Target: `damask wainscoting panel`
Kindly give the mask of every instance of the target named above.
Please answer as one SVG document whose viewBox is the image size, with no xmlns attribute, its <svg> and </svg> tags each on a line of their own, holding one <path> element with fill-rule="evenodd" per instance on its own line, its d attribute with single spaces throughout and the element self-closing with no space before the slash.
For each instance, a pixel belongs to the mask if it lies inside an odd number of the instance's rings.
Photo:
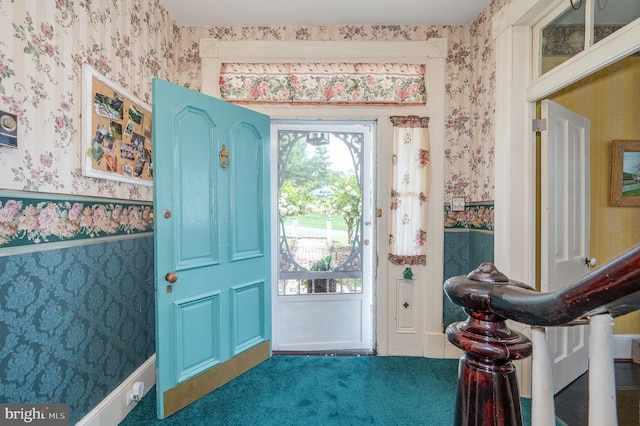
<svg viewBox="0 0 640 426">
<path fill-rule="evenodd" d="M 487 262 L 494 263 L 494 236 L 493 231 L 469 230 L 469 271 L 470 271 L 476 268 L 481 264 Z"/>
<path fill-rule="evenodd" d="M 465 275 L 484 262 L 494 262 L 494 229 L 493 202 L 485 203 L 471 203 L 467 205 L 464 211 L 456 212 L 452 211 L 450 205 L 445 205 L 444 266 L 444 276 L 445 280 L 454 276 Z M 445 328 L 450 324 L 454 322 L 465 320 L 467 315 L 460 307 L 454 304 L 445 296 L 443 300 L 443 324 Z"/>
<path fill-rule="evenodd" d="M 444 280 L 448 279 L 454 276 L 463 275 L 469 273 L 469 231 L 465 229 L 453 230 L 455 229 L 445 229 L 444 240 Z M 443 324 L 444 328 L 454 322 L 460 321 L 465 319 L 466 315 L 462 309 L 453 303 L 444 294 L 443 299 Z"/>
<path fill-rule="evenodd" d="M 91 410 L 155 352 L 153 258 L 152 224 L 132 220 L 141 217 L 149 205 L 129 205 L 115 202 L 81 199 L 44 199 L 45 194 L 32 194 L 40 198 L 0 197 L 0 226 L 3 238 L 0 247 L 0 402 L 21 403 L 65 403 L 70 405 L 70 423 L 74 424 Z"/>
</svg>

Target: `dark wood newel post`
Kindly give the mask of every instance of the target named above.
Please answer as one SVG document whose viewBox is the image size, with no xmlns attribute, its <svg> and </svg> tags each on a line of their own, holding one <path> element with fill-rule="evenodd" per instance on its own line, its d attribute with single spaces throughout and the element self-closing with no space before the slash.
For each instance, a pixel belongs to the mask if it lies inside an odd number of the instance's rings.
<svg viewBox="0 0 640 426">
<path fill-rule="evenodd" d="M 523 335 L 508 328 L 504 318 L 492 312 L 490 306 L 490 290 L 498 286 L 523 286 L 519 283 L 511 282 L 490 263 L 484 263 L 466 276 L 453 277 L 446 281 L 444 286 L 445 292 L 452 302 L 464 308 L 469 315 L 466 321 L 452 324 L 445 330 L 449 341 L 464 352 L 460 359 L 459 367 L 455 417 L 454 426 L 521 426 L 523 422 L 516 373 L 512 360 L 525 358 L 531 355 L 532 345 L 529 339 Z"/>
</svg>

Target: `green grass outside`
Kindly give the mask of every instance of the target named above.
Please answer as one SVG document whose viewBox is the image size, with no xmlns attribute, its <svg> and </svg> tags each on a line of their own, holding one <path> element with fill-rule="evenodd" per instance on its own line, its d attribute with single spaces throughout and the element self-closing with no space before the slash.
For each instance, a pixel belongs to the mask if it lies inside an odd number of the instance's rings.
<svg viewBox="0 0 640 426">
<path fill-rule="evenodd" d="M 319 213 L 309 213 L 309 214 L 297 216 L 298 222 L 298 227 L 305 227 L 319 229 L 326 229 L 326 222 L 327 220 L 326 215 Z M 332 220 L 332 229 L 335 230 L 347 231 L 347 226 L 344 220 L 341 216 L 335 216 L 331 218 Z M 284 221 L 285 221 L 285 225 L 291 225 L 294 217 L 286 217 Z"/>
</svg>

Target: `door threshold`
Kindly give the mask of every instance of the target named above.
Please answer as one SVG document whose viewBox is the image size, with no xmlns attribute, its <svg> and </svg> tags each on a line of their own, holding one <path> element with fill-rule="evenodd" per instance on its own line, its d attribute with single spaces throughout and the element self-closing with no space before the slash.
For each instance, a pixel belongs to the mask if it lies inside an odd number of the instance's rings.
<svg viewBox="0 0 640 426">
<path fill-rule="evenodd" d="M 371 350 L 337 350 L 331 351 L 320 350 L 316 351 L 272 351 L 273 356 L 376 356 L 375 351 Z"/>
</svg>

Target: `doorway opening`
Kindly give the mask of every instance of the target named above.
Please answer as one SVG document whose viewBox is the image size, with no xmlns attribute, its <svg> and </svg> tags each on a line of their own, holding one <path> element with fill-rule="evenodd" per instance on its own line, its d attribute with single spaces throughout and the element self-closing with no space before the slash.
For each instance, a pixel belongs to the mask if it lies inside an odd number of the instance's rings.
<svg viewBox="0 0 640 426">
<path fill-rule="evenodd" d="M 277 284 L 273 286 L 273 351 L 335 351 L 346 350 L 369 351 L 373 349 L 373 267 L 372 256 L 374 252 L 373 187 L 374 172 L 373 161 L 375 130 L 375 121 L 328 121 L 272 120 L 272 140 L 277 147 L 277 176 L 275 182 L 277 197 L 277 211 L 273 215 L 277 221 L 278 256 L 274 256 L 277 271 Z"/>
</svg>

